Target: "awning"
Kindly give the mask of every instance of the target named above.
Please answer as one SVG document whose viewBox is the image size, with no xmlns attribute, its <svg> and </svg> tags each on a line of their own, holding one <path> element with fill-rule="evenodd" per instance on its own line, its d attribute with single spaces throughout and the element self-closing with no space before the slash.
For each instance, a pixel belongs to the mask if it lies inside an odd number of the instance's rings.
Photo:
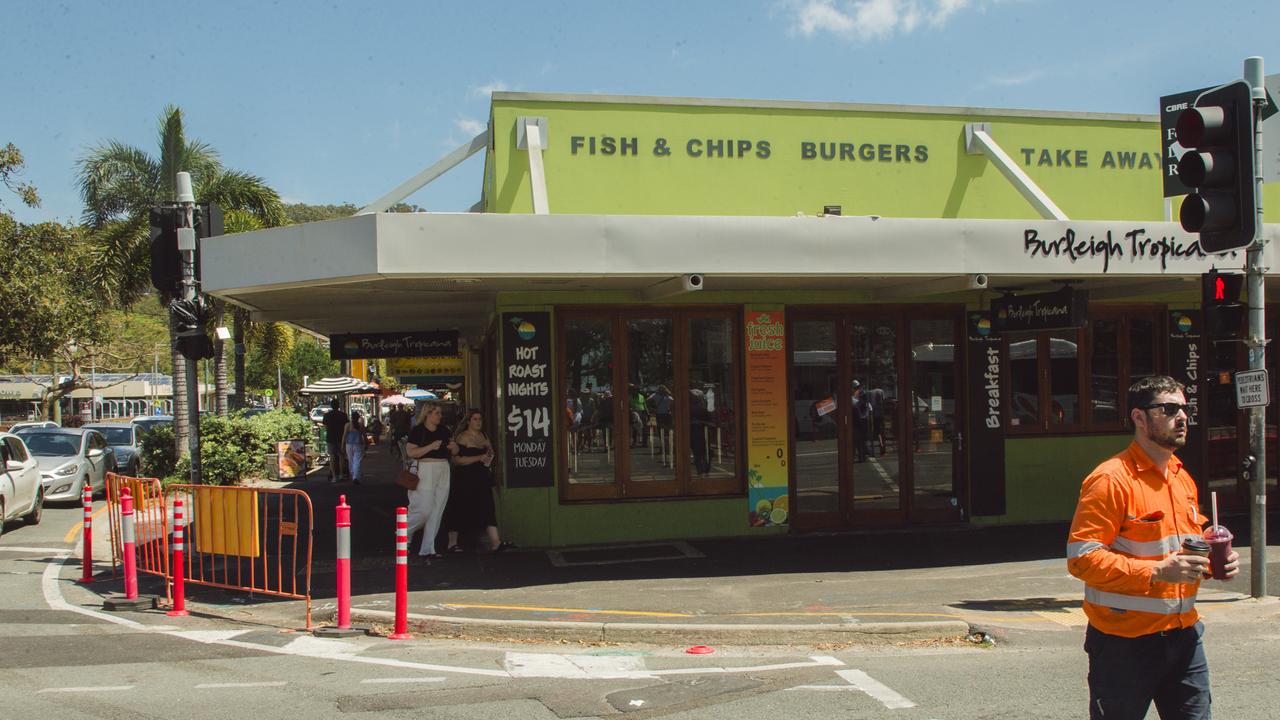
<svg viewBox="0 0 1280 720">
<path fill-rule="evenodd" d="M 371 391 L 374 387 L 369 384 L 352 377 L 341 376 L 323 379 L 304 387 L 299 390 L 302 395 L 341 395 Z"/>
</svg>

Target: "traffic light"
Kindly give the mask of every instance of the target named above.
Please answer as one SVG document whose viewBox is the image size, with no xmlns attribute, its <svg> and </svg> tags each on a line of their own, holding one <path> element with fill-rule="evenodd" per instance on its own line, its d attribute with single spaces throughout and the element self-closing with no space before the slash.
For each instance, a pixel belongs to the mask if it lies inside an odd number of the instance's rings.
<svg viewBox="0 0 1280 720">
<path fill-rule="evenodd" d="M 1225 273 L 1215 270 L 1202 274 L 1202 305 L 1206 334 L 1211 341 L 1238 339 L 1242 332 L 1247 308 L 1239 302 L 1245 276 L 1241 273 Z"/>
<path fill-rule="evenodd" d="M 152 284 L 161 293 L 172 296 L 178 294 L 181 280 L 181 257 L 177 242 L 178 208 L 158 206 L 151 208 L 149 213 L 150 227 L 150 271 Z"/>
<path fill-rule="evenodd" d="M 1176 123 L 1176 139 L 1186 150 L 1178 164 L 1179 179 L 1194 191 L 1183 200 L 1179 220 L 1184 230 L 1200 234 L 1200 248 L 1206 252 L 1218 253 L 1248 246 L 1253 242 L 1256 228 L 1256 207 L 1254 197 L 1254 140 L 1253 107 L 1250 86 L 1246 81 L 1237 81 L 1202 93 L 1195 102 L 1195 107 L 1182 111 Z"/>
</svg>

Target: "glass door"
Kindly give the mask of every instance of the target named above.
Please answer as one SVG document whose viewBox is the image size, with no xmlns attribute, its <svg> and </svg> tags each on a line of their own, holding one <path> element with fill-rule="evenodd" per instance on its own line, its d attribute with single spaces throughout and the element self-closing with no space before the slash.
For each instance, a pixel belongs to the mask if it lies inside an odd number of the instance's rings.
<svg viewBox="0 0 1280 720">
<path fill-rule="evenodd" d="M 851 505 L 854 522 L 858 524 L 895 524 L 901 522 L 904 499 L 900 433 L 903 424 L 900 417 L 899 320 L 879 314 L 881 319 L 851 318 L 849 337 L 850 434 L 852 445 L 852 461 L 848 465 L 852 489 Z"/>
<path fill-rule="evenodd" d="M 909 323 L 909 355 L 908 370 L 911 398 L 911 421 L 913 445 L 910 466 L 910 519 L 914 521 L 944 521 L 961 519 L 961 490 L 957 472 L 963 437 L 958 420 L 962 417 L 957 400 L 959 365 L 959 324 L 955 318 L 941 319 L 912 318 Z"/>
<path fill-rule="evenodd" d="M 842 456 L 842 413 L 847 410 L 839 397 L 840 377 L 837 355 L 840 322 L 835 319 L 804 319 L 791 323 L 790 390 L 793 420 L 792 481 L 794 492 L 791 517 L 793 526 L 801 529 L 838 526 L 841 522 L 842 493 L 840 487 Z"/>
</svg>

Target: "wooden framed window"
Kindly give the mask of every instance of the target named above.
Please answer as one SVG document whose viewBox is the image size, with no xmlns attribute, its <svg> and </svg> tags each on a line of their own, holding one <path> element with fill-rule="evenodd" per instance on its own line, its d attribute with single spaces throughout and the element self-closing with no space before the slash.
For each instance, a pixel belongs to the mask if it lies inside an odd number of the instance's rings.
<svg viewBox="0 0 1280 720">
<path fill-rule="evenodd" d="M 566 501 L 735 494 L 742 491 L 740 460 L 740 312 L 733 308 L 645 308 L 558 309 L 558 384 L 565 415 L 558 433 L 563 459 L 561 463 L 561 495 Z"/>
<path fill-rule="evenodd" d="M 1138 379 L 1158 373 L 1163 366 L 1163 315 L 1161 306 L 1091 306 L 1086 328 L 1005 333 L 1008 360 L 1006 426 L 1011 435 L 1124 431 L 1128 427 L 1127 388 Z"/>
</svg>

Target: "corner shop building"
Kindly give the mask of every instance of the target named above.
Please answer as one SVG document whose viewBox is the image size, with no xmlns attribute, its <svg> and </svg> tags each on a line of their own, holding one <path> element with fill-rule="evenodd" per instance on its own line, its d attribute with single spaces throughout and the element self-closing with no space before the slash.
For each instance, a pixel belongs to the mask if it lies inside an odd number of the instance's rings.
<svg viewBox="0 0 1280 720">
<path fill-rule="evenodd" d="M 1244 253 L 1209 256 L 1173 221 L 1178 206 L 1161 198 L 1164 150 L 1156 117 L 950 108 L 499 93 L 493 96 L 488 130 L 471 145 L 486 152 L 481 200 L 471 213 L 382 213 L 214 238 L 202 250 L 204 288 L 269 320 L 287 321 L 323 335 L 456 331 L 465 361 L 467 400 L 482 409 L 503 461 L 497 477 L 503 535 L 532 546 L 958 523 L 1022 523 L 1068 519 L 1084 473 L 1129 441 L 1125 388 L 1144 374 L 1167 373 L 1188 382 L 1195 413 L 1190 441 L 1181 454 L 1203 488 L 1242 508 L 1248 489 L 1236 479 L 1247 433 L 1227 373 L 1247 366 L 1239 343 L 1205 343 L 1200 327 L 1199 274 L 1213 267 L 1241 269 Z M 1276 422 L 1268 410 L 1269 489 L 1275 494 Z M 1276 267 L 1277 226 L 1268 225 L 1267 267 Z M 1265 199 L 1274 222 L 1280 193 L 1268 185 Z"/>
</svg>

